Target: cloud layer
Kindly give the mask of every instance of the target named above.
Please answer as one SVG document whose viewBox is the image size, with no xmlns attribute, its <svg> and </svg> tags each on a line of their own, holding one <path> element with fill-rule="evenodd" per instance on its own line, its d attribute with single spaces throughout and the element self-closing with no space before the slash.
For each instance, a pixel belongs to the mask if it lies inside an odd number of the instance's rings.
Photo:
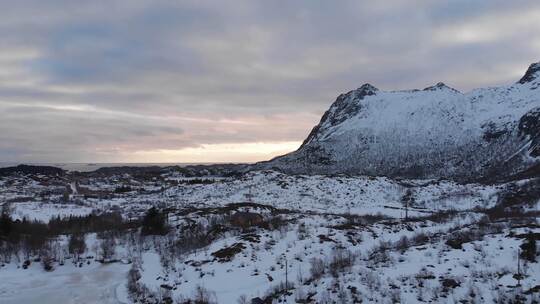
<svg viewBox="0 0 540 304">
<path fill-rule="evenodd" d="M 369 82 L 382 89 L 422 88 L 440 81 L 465 91 L 480 86 L 504 84 L 517 80 L 531 62 L 540 60 L 540 3 L 536 1 L 410 1 L 400 0 L 377 3 L 370 1 L 269 1 L 237 0 L 232 2 L 183 0 L 179 1 L 66 1 L 21 1 L 4 2 L 0 18 L 0 161 L 65 162 L 182 161 L 254 161 L 282 153 L 297 146 L 338 94 Z"/>
</svg>

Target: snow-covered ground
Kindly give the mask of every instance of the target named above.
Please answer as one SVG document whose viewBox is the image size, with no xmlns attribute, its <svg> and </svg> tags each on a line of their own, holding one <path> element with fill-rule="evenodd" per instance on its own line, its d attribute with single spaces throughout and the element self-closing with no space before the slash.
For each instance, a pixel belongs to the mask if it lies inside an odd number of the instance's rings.
<svg viewBox="0 0 540 304">
<path fill-rule="evenodd" d="M 404 216 L 401 199 L 407 188 L 403 182 L 399 182 L 383 177 L 357 177 L 337 176 L 333 177 L 318 175 L 309 176 L 301 175 L 296 176 L 283 174 L 273 171 L 251 172 L 241 179 L 231 179 L 207 185 L 185 185 L 168 189 L 165 194 L 169 200 L 173 199 L 181 204 L 188 204 L 202 203 L 212 205 L 220 205 L 250 200 L 258 203 L 270 205 L 279 208 L 285 208 L 297 210 L 335 213 L 374 214 L 378 213 L 397 218 Z M 463 185 L 448 181 L 443 181 L 413 188 L 414 195 L 417 203 L 411 212 L 415 214 L 443 210 L 464 210 L 476 207 L 492 207 L 496 202 L 495 193 L 499 187 L 474 184 Z M 415 181 L 420 185 L 426 184 L 427 181 Z"/>
<path fill-rule="evenodd" d="M 25 202 L 23 203 L 18 203 L 13 207 L 12 218 L 21 220 L 24 218 L 31 220 L 35 220 L 43 222 L 48 222 L 52 218 L 58 216 L 62 218 L 72 216 L 82 216 L 90 214 L 94 210 L 90 207 L 73 204 L 58 204 L 38 202 Z"/>
<path fill-rule="evenodd" d="M 508 299 L 521 291 L 528 291 L 540 284 L 539 263 L 521 261 L 522 287 L 516 287 L 517 260 L 518 250 L 524 242 L 522 234 L 540 233 L 538 219 L 517 224 L 507 219 L 490 220 L 483 210 L 496 206 L 508 185 L 459 184 L 451 181 L 416 180 L 396 180 L 380 177 L 350 176 L 288 175 L 273 171 L 257 171 L 240 177 L 195 179 L 168 173 L 160 177 L 143 178 L 123 175 L 59 180 L 26 176 L 0 179 L 0 203 L 8 206 L 14 220 L 25 218 L 47 222 L 53 217 L 83 216 L 92 213 L 119 211 L 125 219 L 139 218 L 152 206 L 167 210 L 171 230 L 167 236 L 141 236 L 134 231 L 113 235 L 114 252 L 111 263 L 100 263 L 105 237 L 92 233 L 86 234 L 86 249 L 81 267 L 68 259 L 67 236 L 61 236 L 49 245 L 61 258 L 55 262 L 53 271 L 45 271 L 40 262 L 32 262 L 28 269 L 23 269 L 24 256 L 2 260 L 0 271 L 0 303 L 131 303 L 136 296 L 127 289 L 128 272 L 136 270 L 140 275 L 137 282 L 145 297 L 158 300 L 169 297 L 178 303 L 183 299 L 192 298 L 201 290 L 219 303 L 236 303 L 243 295 L 248 302 L 255 297 L 264 298 L 273 295 L 290 303 L 310 299 L 312 303 L 353 302 L 357 299 L 379 303 L 456 302 L 485 303 Z M 254 214 L 262 223 L 245 226 L 234 223 L 234 214 Z M 473 236 L 456 249 L 448 244 L 448 240 L 461 234 Z M 537 212 L 539 204 L 527 204 L 526 212 Z M 411 197 L 407 206 L 409 219 L 405 220 L 404 198 Z M 287 277 L 289 292 L 282 290 Z M 537 298 L 537 293 L 531 293 L 530 300 Z M 523 187 L 527 180 L 515 184 Z M 313 268 L 320 265 L 319 274 Z"/>
<path fill-rule="evenodd" d="M 406 224 L 392 224 L 384 223 L 344 230 L 334 228 L 330 225 L 340 222 L 338 218 L 317 216 L 298 219 L 298 224 L 281 231 L 261 232 L 257 241 L 245 241 L 242 235 L 227 237 L 213 243 L 205 249 L 188 255 L 173 265 L 163 268 L 158 253 L 146 253 L 142 259 L 142 282 L 152 290 L 159 290 L 162 285 L 174 286 L 173 295 L 192 295 L 198 286 L 202 286 L 213 294 L 219 303 L 235 303 L 243 294 L 249 299 L 256 297 L 264 298 L 272 287 L 286 280 L 285 259 L 288 267 L 288 281 L 296 286 L 290 296 L 284 296 L 290 303 L 313 292 L 315 303 L 327 303 L 325 298 L 334 298 L 331 294 L 346 291 L 347 302 L 353 299 L 349 288 L 354 287 L 358 296 L 371 302 L 386 302 L 390 300 L 393 286 L 398 286 L 397 297 L 401 303 L 417 303 L 420 298 L 425 301 L 456 303 L 460 300 L 469 299 L 472 288 L 479 302 L 486 303 L 495 302 L 502 294 L 513 292 L 518 281 L 511 276 L 517 272 L 517 250 L 523 241 L 506 235 L 510 232 L 506 229 L 495 234 L 489 234 L 480 240 L 464 244 L 462 249 L 453 249 L 444 244 L 445 239 L 435 237 L 453 229 L 467 226 L 478 220 L 478 216 L 464 214 L 445 223 L 421 222 Z M 349 267 L 339 270 L 337 275 L 331 273 L 332 266 L 327 266 L 325 274 L 319 279 L 312 280 L 312 259 L 320 259 L 329 265 L 341 249 L 355 256 L 355 262 Z M 522 263 L 526 276 L 522 281 L 522 290 L 528 290 L 540 284 L 539 263 Z M 230 261 L 224 262 L 213 257 L 212 253 L 240 242 L 246 247 Z M 453 288 L 446 296 L 441 285 L 444 279 L 455 280 L 460 286 Z M 399 250 L 391 248 L 404 237 L 410 240 L 410 246 Z M 433 239 L 419 245 L 411 243 L 414 238 L 424 234 Z M 374 257 L 383 243 L 391 249 L 380 257 Z M 428 273 L 427 278 L 419 279 L 420 275 Z M 527 231 L 516 229 L 515 233 L 523 233 Z M 418 288 L 419 280 L 424 283 Z M 441 296 L 448 297 L 445 301 Z"/>
<path fill-rule="evenodd" d="M 449 181 L 432 182 L 428 181 L 397 181 L 382 177 L 302 175 L 294 176 L 271 171 L 250 172 L 241 178 L 227 178 L 209 179 L 213 183 L 203 184 L 190 184 L 186 183 L 174 184 L 180 178 L 170 177 L 156 185 L 156 181 L 147 181 L 143 182 L 116 178 L 90 179 L 80 183 L 81 188 L 96 192 L 104 192 L 112 194 L 98 198 L 87 196 L 70 194 L 73 202 L 61 202 L 61 194 L 47 199 L 38 198 L 44 187 L 28 182 L 15 191 L 10 186 L 3 189 L 4 193 L 10 193 L 0 197 L 8 201 L 18 197 L 29 197 L 28 201 L 12 203 L 15 218 L 25 217 L 45 221 L 52 216 L 87 215 L 93 210 L 108 210 L 116 208 L 126 213 L 130 211 L 145 210 L 150 205 L 162 204 L 175 207 L 192 206 L 212 206 L 249 201 L 281 208 L 306 211 L 333 213 L 374 214 L 378 213 L 397 218 L 404 217 L 404 212 L 401 198 L 411 185 L 418 185 L 411 188 L 416 202 L 414 206 L 410 206 L 409 215 L 421 215 L 442 210 L 464 210 L 480 207 L 484 208 L 491 207 L 496 203 L 496 192 L 502 187 L 476 184 L 463 185 Z M 130 184 L 134 190 L 126 193 L 114 193 L 115 187 Z M 66 183 L 70 189 L 75 188 L 73 183 Z"/>
<path fill-rule="evenodd" d="M 125 287 L 126 276 L 129 266 L 120 263 L 108 264 L 91 263 L 80 268 L 68 263 L 50 272 L 44 271 L 39 263 L 35 263 L 25 270 L 17 268 L 15 264 L 10 264 L 0 269 L 0 302 L 7 304 L 39 303 L 46 304 L 71 303 L 105 303 L 109 304 L 128 303 Z"/>
</svg>

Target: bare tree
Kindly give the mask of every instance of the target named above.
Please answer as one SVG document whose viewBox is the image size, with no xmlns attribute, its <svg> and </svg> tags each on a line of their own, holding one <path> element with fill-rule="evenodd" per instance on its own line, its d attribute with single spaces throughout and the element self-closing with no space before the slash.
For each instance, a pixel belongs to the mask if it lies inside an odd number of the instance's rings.
<svg viewBox="0 0 540 304">
<path fill-rule="evenodd" d="M 69 252 L 77 262 L 80 261 L 80 256 L 84 253 L 86 249 L 86 245 L 85 238 L 83 234 L 72 234 L 69 240 L 68 247 Z"/>
<path fill-rule="evenodd" d="M 248 299 L 246 295 L 241 295 L 237 301 L 238 304 L 247 304 L 249 303 Z"/>
<path fill-rule="evenodd" d="M 115 256 L 116 250 L 116 241 L 113 234 L 107 233 L 106 233 L 100 244 L 102 257 L 102 261 L 105 262 L 110 262 L 113 258 Z"/>
<path fill-rule="evenodd" d="M 310 261 L 311 266 L 310 271 L 311 276 L 313 280 L 317 280 L 321 278 L 325 272 L 325 263 L 322 259 L 314 257 Z"/>
<path fill-rule="evenodd" d="M 213 304 L 217 303 L 215 293 L 212 292 L 202 286 L 198 285 L 195 290 L 194 298 L 194 302 L 198 304 Z"/>
<path fill-rule="evenodd" d="M 410 206 L 413 205 L 414 201 L 413 193 L 411 189 L 407 189 L 401 200 L 402 204 L 405 209 L 405 220 L 408 220 L 408 211 Z"/>
</svg>

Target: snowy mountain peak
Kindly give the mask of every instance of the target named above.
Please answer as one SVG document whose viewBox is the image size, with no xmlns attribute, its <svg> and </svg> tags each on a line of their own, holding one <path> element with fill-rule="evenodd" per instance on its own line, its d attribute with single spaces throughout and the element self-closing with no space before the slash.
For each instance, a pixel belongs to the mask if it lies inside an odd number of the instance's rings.
<svg viewBox="0 0 540 304">
<path fill-rule="evenodd" d="M 365 83 L 359 88 L 355 91 L 361 92 L 364 96 L 377 94 L 375 93 L 378 91 L 380 91 L 376 87 L 368 83 Z"/>
<path fill-rule="evenodd" d="M 379 90 L 371 84 L 367 83 L 357 89 L 344 94 L 339 95 L 328 111 L 325 112 L 319 124 L 313 128 L 311 132 L 303 143 L 302 147 L 311 141 L 319 134 L 322 129 L 328 128 L 339 124 L 354 116 L 360 112 L 362 106 L 360 101 L 369 96 L 376 95 Z"/>
<path fill-rule="evenodd" d="M 440 82 L 423 90 L 395 91 L 381 91 L 367 83 L 359 88 L 340 95 L 325 113 L 298 150 L 258 165 L 264 168 L 275 168 L 291 173 L 314 174 L 337 174 L 341 173 L 413 178 L 443 178 L 470 179 L 509 177 L 540 165 L 540 90 L 534 89 L 540 86 L 540 62 L 531 65 L 520 83 L 531 83 L 530 90 L 521 89 L 515 85 L 473 90 L 468 93 L 462 93 Z"/>
<path fill-rule="evenodd" d="M 523 84 L 532 82 L 540 78 L 540 62 L 538 62 L 530 65 L 525 74 L 518 82 L 518 83 Z"/>
<path fill-rule="evenodd" d="M 438 82 L 438 83 L 432 86 L 428 87 L 425 88 L 424 91 L 431 91 L 444 90 L 448 90 L 456 92 L 460 92 L 459 91 L 446 85 L 446 84 L 442 82 Z"/>
</svg>

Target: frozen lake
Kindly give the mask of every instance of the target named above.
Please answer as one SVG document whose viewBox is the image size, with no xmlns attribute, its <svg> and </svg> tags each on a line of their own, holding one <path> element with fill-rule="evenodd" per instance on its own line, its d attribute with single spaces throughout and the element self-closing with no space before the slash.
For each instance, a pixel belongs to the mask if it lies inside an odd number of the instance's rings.
<svg viewBox="0 0 540 304">
<path fill-rule="evenodd" d="M 70 303 L 104 303 L 109 304 L 126 303 L 126 293 L 125 289 L 126 277 L 130 265 L 116 263 L 107 265 L 96 263 L 85 265 L 81 268 L 76 268 L 70 263 L 59 267 L 52 272 L 45 272 L 38 263 L 34 263 L 27 270 L 10 265 L 0 269 L 0 299 L 3 304 L 30 304 L 34 303 L 47 304 Z"/>
</svg>

